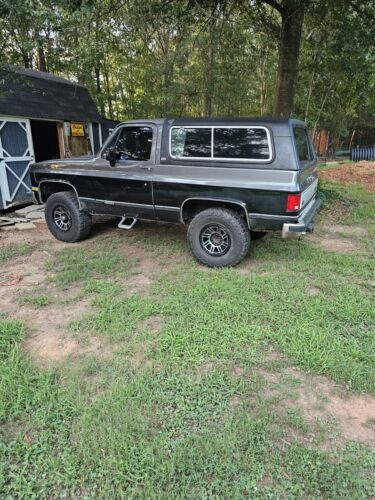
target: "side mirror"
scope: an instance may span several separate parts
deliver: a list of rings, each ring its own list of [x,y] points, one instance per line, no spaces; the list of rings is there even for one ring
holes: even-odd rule
[[[106,158],[109,162],[110,166],[113,167],[116,165],[116,159],[117,161],[116,155],[115,148],[110,148],[107,153]]]

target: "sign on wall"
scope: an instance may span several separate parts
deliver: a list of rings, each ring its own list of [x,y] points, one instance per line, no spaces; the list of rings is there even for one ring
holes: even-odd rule
[[[71,122],[71,135],[77,137],[81,137],[85,136],[84,124]]]

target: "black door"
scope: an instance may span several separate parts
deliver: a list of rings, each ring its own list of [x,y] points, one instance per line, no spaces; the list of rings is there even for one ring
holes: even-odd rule
[[[95,173],[87,183],[87,177],[79,190],[80,196],[93,199],[106,205],[112,205],[112,211],[123,215],[150,218],[154,218],[154,211],[152,189],[152,183],[157,129],[152,125],[136,124],[122,127],[116,132],[99,157],[95,161],[93,165]],[[106,157],[110,148],[114,148],[116,155],[116,165],[111,167]]]

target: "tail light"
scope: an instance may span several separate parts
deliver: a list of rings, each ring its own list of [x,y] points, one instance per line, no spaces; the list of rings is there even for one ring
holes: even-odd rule
[[[286,207],[286,211],[289,212],[299,211],[300,207],[301,199],[301,194],[299,193],[297,194],[288,194],[287,197]]]

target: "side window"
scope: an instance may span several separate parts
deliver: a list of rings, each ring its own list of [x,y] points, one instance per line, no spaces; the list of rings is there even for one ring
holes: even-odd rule
[[[225,159],[257,161],[267,161],[271,160],[272,154],[269,132],[265,127],[248,127],[244,126],[240,127],[214,127],[176,127],[171,127],[170,138],[170,152],[172,157],[179,158],[196,158]]]
[[[231,127],[226,128],[214,128],[214,141],[213,158],[251,159],[269,160],[271,156],[270,151],[270,147],[267,132],[264,128],[235,128]]]
[[[110,140],[106,146],[103,150],[101,154],[101,157],[105,159],[106,159],[107,156],[110,149],[113,148],[116,142],[118,135],[118,131],[117,131],[112,134],[111,135]]]
[[[183,158],[211,158],[211,128],[173,127],[171,131],[171,156]]]
[[[121,130],[115,145],[116,156],[118,160],[146,161],[150,159],[153,135],[151,127],[123,127]]]
[[[300,162],[309,161],[313,159],[308,136],[307,133],[307,129],[300,127],[294,127],[293,132],[294,130],[294,135],[296,146],[297,154]]]

